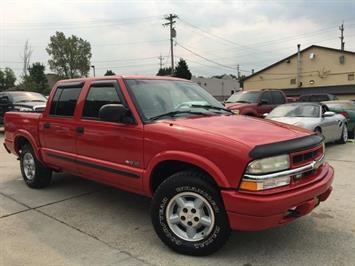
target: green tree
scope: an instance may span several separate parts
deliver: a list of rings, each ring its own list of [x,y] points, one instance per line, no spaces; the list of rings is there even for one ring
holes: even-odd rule
[[[5,90],[7,90],[15,86],[16,77],[14,71],[11,69],[7,67],[6,67],[3,72],[0,68],[0,91]]]
[[[177,77],[189,80],[191,79],[192,75],[185,60],[181,58],[178,63],[178,64],[175,69],[174,76]]]
[[[113,71],[108,69],[104,75],[105,76],[112,76],[116,75]]]
[[[241,75],[239,80],[240,88],[243,88],[244,82],[244,81],[246,78],[246,76],[245,75]]]
[[[91,50],[91,46],[89,42],[85,40],[74,35],[67,38],[63,32],[56,32],[56,34],[50,37],[50,42],[46,50],[50,57],[48,61],[51,70],[53,71],[58,75],[65,78],[73,78],[78,77],[87,76],[90,70],[90,60],[92,55]]]
[[[29,73],[29,75],[25,76],[23,82],[20,86],[23,90],[39,92],[45,94],[45,95],[49,93],[50,89],[49,87],[47,78],[45,74],[45,67],[42,63],[36,62],[28,69]]]
[[[157,76],[171,76],[171,67],[166,67],[168,68],[160,68],[157,74]]]

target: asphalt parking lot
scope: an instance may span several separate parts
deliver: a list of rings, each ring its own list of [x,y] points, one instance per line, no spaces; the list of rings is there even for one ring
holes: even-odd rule
[[[328,145],[326,155],[327,159],[335,169],[334,191],[329,200],[321,205],[311,214],[285,226],[260,232],[233,232],[228,244],[219,252],[208,257],[200,258],[179,255],[166,248],[157,237],[150,222],[149,211],[150,200],[146,198],[115,189],[69,175],[61,174],[54,174],[53,184],[48,188],[40,190],[28,189],[22,180],[19,168],[19,163],[14,156],[8,154],[0,147],[0,265],[146,265],[311,265],[355,265],[355,143],[348,143],[344,145]],[[0,132],[0,144],[4,138]]]

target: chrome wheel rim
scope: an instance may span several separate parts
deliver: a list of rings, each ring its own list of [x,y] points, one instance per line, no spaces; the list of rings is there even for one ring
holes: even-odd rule
[[[23,168],[25,175],[28,180],[32,180],[34,178],[35,174],[35,161],[33,155],[30,153],[28,152],[24,154],[23,159]]]
[[[184,240],[196,242],[205,239],[211,232],[215,224],[215,217],[213,209],[209,202],[202,196],[193,192],[182,192],[173,197],[170,201],[166,209],[166,217],[168,225],[171,230],[175,235]]]
[[[343,131],[343,140],[345,143],[348,139],[348,133],[347,128],[348,127],[344,126]]]

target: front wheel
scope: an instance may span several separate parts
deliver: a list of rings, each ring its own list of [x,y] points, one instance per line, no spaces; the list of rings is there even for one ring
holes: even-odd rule
[[[217,189],[206,181],[206,176],[197,172],[184,171],[174,174],[162,183],[158,188],[153,199],[151,211],[152,222],[155,230],[162,241],[170,248],[179,253],[198,256],[208,255],[218,250],[227,240],[231,231],[223,204]]]

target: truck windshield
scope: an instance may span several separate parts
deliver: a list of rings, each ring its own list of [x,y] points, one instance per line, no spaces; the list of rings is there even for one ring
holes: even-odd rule
[[[271,111],[267,118],[288,117],[320,117],[320,106],[316,105],[300,105],[291,104],[287,105],[282,105],[277,107]]]
[[[212,96],[202,88],[196,84],[188,82],[171,80],[153,80],[127,79],[125,81],[129,91],[136,104],[141,116],[144,121],[150,121],[173,116],[176,117],[194,115],[204,115],[227,114],[231,112],[226,109]]]
[[[260,91],[256,91],[254,92],[239,92],[232,95],[227,99],[226,103],[257,103],[258,100],[261,93]]]
[[[11,92],[10,95],[12,97],[13,101],[13,103],[28,102],[46,102],[47,100],[42,94],[33,92]]]

